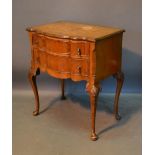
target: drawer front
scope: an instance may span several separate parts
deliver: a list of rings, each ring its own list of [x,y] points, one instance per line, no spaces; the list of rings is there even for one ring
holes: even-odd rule
[[[46,49],[48,53],[57,54],[59,55],[60,53],[60,55],[65,54],[69,55],[70,51],[70,47],[69,40],[67,39],[60,39],[48,37],[44,38],[46,39]]]
[[[71,74],[82,76],[88,76],[89,72],[88,61],[87,59],[70,59],[70,62],[71,66],[70,64],[71,68]]]
[[[33,34],[32,40],[32,44],[34,48],[38,48],[42,50],[47,50],[45,51],[52,54],[61,55],[71,55],[72,58],[80,58],[84,57],[88,58],[89,56],[89,42],[85,41],[77,41],[66,39],[61,39],[49,37],[38,34]]]
[[[86,41],[75,41],[71,40],[70,43],[71,41],[71,57],[79,58],[82,57],[88,57],[89,55],[89,43]]]
[[[87,79],[89,75],[89,43],[85,41],[76,41],[65,39],[58,39],[45,36],[36,34],[32,37],[33,51],[32,61],[35,67],[41,69],[41,71],[47,71],[47,72],[55,77],[60,78],[70,78],[75,81],[82,80],[87,80]]]

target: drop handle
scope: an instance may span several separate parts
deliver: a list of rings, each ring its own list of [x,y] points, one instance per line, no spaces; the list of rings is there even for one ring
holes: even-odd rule
[[[78,73],[81,73],[81,66],[79,66],[77,67]]]
[[[79,47],[77,50],[77,53],[80,57],[81,55],[81,49]]]

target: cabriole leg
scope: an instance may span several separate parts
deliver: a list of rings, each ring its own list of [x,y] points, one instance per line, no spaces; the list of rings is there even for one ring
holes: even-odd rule
[[[116,120],[120,120],[121,118],[121,117],[118,111],[119,98],[122,86],[123,86],[124,79],[124,75],[121,71],[119,72],[114,75],[114,77],[117,81],[116,94],[115,93],[114,107],[114,112]]]
[[[28,76],[28,78],[32,87],[34,93],[35,99],[35,110],[33,111],[33,115],[36,116],[39,114],[39,99],[37,87],[36,80],[36,76],[40,74],[39,68],[38,71],[37,69],[35,73],[33,73],[30,69]]]
[[[90,100],[91,114],[91,129],[92,127],[91,132],[91,140],[95,141],[96,139],[97,141],[98,137],[96,134],[95,129],[95,123],[96,113],[97,103],[97,99],[99,92],[99,85],[97,84],[89,85],[89,83],[87,83],[86,89],[90,96]]]

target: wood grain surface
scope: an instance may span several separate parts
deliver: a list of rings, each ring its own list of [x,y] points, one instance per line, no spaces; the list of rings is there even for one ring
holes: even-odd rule
[[[42,34],[44,34],[48,36],[60,38],[65,38],[77,40],[79,39],[84,40],[93,41],[102,39],[113,35],[119,33],[124,32],[124,30],[122,29],[105,26],[99,26],[87,24],[83,24],[74,22],[58,21],[50,24],[46,24],[44,25],[31,27],[27,28],[28,31],[35,32]]]

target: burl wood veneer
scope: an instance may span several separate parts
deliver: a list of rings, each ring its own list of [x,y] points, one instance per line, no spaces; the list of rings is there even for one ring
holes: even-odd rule
[[[121,70],[122,46],[122,38],[124,30],[116,28],[99,26],[83,24],[71,22],[60,21],[55,23],[27,28],[28,33],[29,31],[29,36],[31,47],[31,67],[29,73],[29,79],[33,89],[35,97],[35,110],[33,113],[35,116],[39,114],[39,97],[37,89],[36,80],[36,76],[39,75],[40,71],[45,72],[52,76],[57,78],[62,79],[61,85],[62,87],[62,95],[61,99],[65,99],[64,90],[64,79],[70,78],[74,81],[87,80],[86,89],[90,96],[91,118],[91,140],[97,140],[97,136],[95,132],[95,119],[96,111],[97,99],[100,89],[99,85],[100,81],[112,75],[117,81],[117,85],[115,98],[114,105],[114,114],[116,119],[119,120],[121,118],[118,112],[118,102],[121,89],[123,84],[124,76]]]

